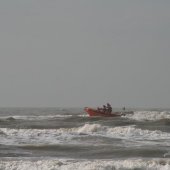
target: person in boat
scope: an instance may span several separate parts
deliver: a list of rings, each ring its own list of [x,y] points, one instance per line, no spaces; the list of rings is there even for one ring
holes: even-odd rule
[[[107,108],[104,104],[103,106],[103,113],[106,113],[107,112]]]
[[[102,112],[103,110],[103,108],[97,107],[97,111]]]
[[[112,108],[110,104],[108,102],[107,105],[107,113],[111,114],[112,112]]]

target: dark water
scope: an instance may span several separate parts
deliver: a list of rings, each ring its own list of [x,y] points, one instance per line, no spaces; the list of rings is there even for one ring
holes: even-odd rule
[[[11,167],[16,170],[23,169],[61,169],[113,169],[170,169],[170,114],[169,109],[147,110],[140,110],[136,109],[134,113],[120,117],[88,117],[86,113],[80,108],[0,108],[0,169],[8,169]]]

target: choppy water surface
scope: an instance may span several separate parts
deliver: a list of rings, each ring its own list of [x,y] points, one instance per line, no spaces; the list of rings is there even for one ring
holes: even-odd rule
[[[147,110],[137,110],[132,114],[120,117],[113,118],[105,117],[88,117],[86,113],[82,109],[74,108],[0,108],[0,169],[5,170],[28,170],[26,169],[35,170],[39,169],[46,170],[62,170],[67,169],[71,170],[80,169],[91,170],[100,169],[104,170],[123,169],[144,169],[155,170],[157,169],[166,170],[170,169],[170,113],[169,109]]]

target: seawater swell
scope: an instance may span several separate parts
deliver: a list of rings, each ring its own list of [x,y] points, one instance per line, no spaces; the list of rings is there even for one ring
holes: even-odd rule
[[[69,114],[64,113],[66,114],[61,114],[43,115],[20,115],[0,116],[0,121],[9,120],[9,121],[16,120],[48,120],[61,118],[66,119],[68,118],[73,119],[80,117],[85,118],[89,116],[85,114]],[[140,121],[144,121],[149,120],[153,121],[165,119],[170,119],[170,112],[168,111],[135,111],[134,114],[128,114],[124,116],[121,117],[123,118],[132,119]]]
[[[7,144],[5,138],[8,138],[8,143],[10,144],[14,144],[18,145],[23,144],[33,144],[31,143],[40,144],[44,144],[48,143],[48,144],[69,143],[79,143],[80,139],[89,136],[100,137],[113,138],[120,139],[129,140],[138,141],[142,142],[143,141],[150,141],[150,142],[155,140],[157,141],[161,140],[165,140],[165,142],[170,140],[170,133],[163,132],[158,130],[153,131],[136,128],[136,125],[128,126],[113,127],[103,126],[99,124],[86,124],[77,128],[70,128],[48,129],[16,129],[4,128],[0,128],[0,133],[2,139],[2,135],[3,133],[4,139],[4,144]],[[3,143],[3,138],[0,142]],[[159,143],[161,144],[163,142],[162,141]],[[83,142],[82,140],[81,143]]]
[[[38,121],[44,120],[61,119],[70,120],[78,118],[82,118],[87,120],[88,119],[88,115],[86,114],[69,114],[64,113],[66,114],[61,114],[43,115],[18,115],[0,116],[0,122],[3,121],[7,121],[24,120],[40,120]],[[122,118],[135,120],[140,121],[150,121],[165,120],[170,120],[170,112],[168,111],[135,111],[134,114],[128,114],[124,116],[122,116]],[[98,120],[97,117],[96,119]]]
[[[170,168],[170,120],[170,113],[167,111],[137,111],[131,114],[117,118],[89,117],[84,112],[69,110],[68,111],[53,109],[48,113],[48,109],[44,110],[40,109],[32,110],[30,114],[28,108],[25,113],[23,108],[22,111],[6,114],[2,113],[0,117],[0,169],[6,170],[12,167],[17,170],[40,169],[44,170],[81,169],[91,170],[93,169],[114,170],[121,169],[142,169],[153,170],[157,169],[166,170]]]
[[[71,127],[77,126],[77,127],[86,123],[87,122],[95,122],[100,123],[104,125],[117,126],[130,125],[135,124],[137,125],[142,124],[138,122],[144,122],[141,127],[145,124],[146,127],[152,130],[156,125],[156,128],[160,128],[160,130],[165,131],[170,131],[170,113],[167,111],[137,111],[133,113],[135,114],[128,114],[119,118],[97,118],[99,117],[90,118],[84,113],[79,113],[73,114],[67,113],[61,114],[59,111],[59,114],[45,114],[41,115],[40,113],[37,115],[31,115],[25,114],[21,115],[21,113],[18,115],[14,115],[4,116],[0,116],[0,127],[3,128],[16,128],[25,129],[23,128],[32,129],[53,129]],[[146,126],[150,124],[149,121],[151,121],[152,125],[153,126]],[[166,125],[168,126],[163,126]]]
[[[0,119],[0,127],[3,128],[8,128],[6,127],[13,129],[15,128],[20,129],[55,129],[59,128],[79,126],[79,124],[81,124],[89,120],[89,119],[90,118],[83,114],[79,115],[69,115],[71,114],[65,115],[60,115],[61,114],[57,115],[39,116],[30,115],[32,116],[25,115],[23,116],[17,116],[19,115],[13,116],[1,116]],[[74,123],[77,122],[76,124]]]

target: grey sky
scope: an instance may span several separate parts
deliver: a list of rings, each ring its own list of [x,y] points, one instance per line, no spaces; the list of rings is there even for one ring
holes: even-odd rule
[[[109,102],[115,107],[170,107],[170,44],[170,1],[168,0],[107,0],[7,0],[2,0],[0,3],[0,106],[60,106],[77,107],[102,105],[104,103]]]

